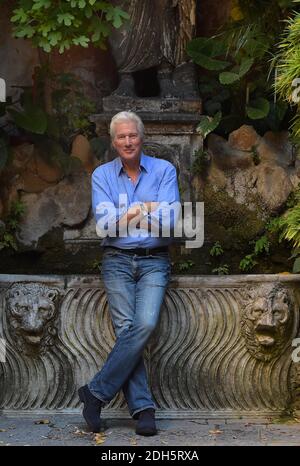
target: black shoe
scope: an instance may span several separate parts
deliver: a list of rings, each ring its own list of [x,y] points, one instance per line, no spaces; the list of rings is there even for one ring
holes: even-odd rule
[[[155,421],[155,410],[151,408],[141,411],[139,414],[138,420],[136,428],[136,434],[145,436],[149,436],[156,435],[157,431]]]
[[[79,388],[78,393],[80,401],[85,404],[82,413],[85,420],[87,424],[92,431],[92,432],[96,433],[100,432],[101,424],[100,418],[101,410],[103,403],[92,394],[89,389],[87,385]]]

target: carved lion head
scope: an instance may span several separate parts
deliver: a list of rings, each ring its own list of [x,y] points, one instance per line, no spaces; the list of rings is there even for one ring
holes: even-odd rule
[[[43,352],[48,346],[53,344],[53,339],[56,334],[55,322],[54,321],[56,313],[56,301],[59,291],[40,284],[15,284],[6,292],[6,299],[8,314],[8,323],[10,327],[10,331],[20,350],[30,353],[35,352]]]
[[[251,290],[247,301],[244,302],[244,308],[242,316],[242,333],[245,339],[246,345],[250,353],[256,358],[264,361],[268,361],[282,354],[285,347],[289,340],[291,329],[293,310],[295,305],[292,291],[285,288],[280,284],[264,284]]]

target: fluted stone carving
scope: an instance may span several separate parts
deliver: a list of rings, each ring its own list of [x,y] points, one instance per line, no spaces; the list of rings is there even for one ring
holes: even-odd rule
[[[295,369],[291,359],[292,341],[299,333],[299,293],[297,288],[300,277],[261,276],[233,277],[175,277],[167,292],[158,327],[151,338],[145,354],[152,392],[158,407],[169,416],[208,416],[218,414],[226,416],[260,414],[276,414],[290,407],[295,397],[293,390],[299,390]],[[101,368],[114,343],[114,334],[103,287],[97,277],[62,277],[59,286],[42,287],[33,283],[9,286],[1,281],[0,275],[2,322],[0,332],[7,341],[7,362],[0,364],[0,407],[7,409],[27,409],[44,408],[51,409],[74,408],[79,406],[76,389],[87,381]],[[51,301],[55,297],[50,291],[56,289],[60,301],[57,318],[53,317],[57,332],[53,345],[43,345],[48,351],[37,351],[33,355],[20,350],[18,340],[12,339],[11,326],[11,293],[14,297],[13,308],[18,308],[17,296],[14,290],[23,290],[19,295],[20,301],[32,302],[29,290],[34,294],[38,290]],[[128,415],[123,397],[120,393],[104,411],[109,416]]]

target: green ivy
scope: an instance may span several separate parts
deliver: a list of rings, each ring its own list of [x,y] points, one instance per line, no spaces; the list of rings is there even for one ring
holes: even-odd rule
[[[60,54],[74,46],[80,46],[86,48],[91,44],[105,49],[105,43],[108,36],[113,28],[120,28],[124,21],[129,19],[128,13],[107,1],[87,0],[68,0],[58,2],[54,0],[17,0],[13,3],[16,7],[11,18],[13,25],[13,32],[16,38],[26,38],[31,40],[34,46],[38,47],[49,53],[54,49],[58,49]]]

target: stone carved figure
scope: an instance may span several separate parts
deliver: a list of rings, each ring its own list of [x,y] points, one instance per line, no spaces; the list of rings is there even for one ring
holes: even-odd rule
[[[252,355],[257,359],[265,361],[269,361],[274,358],[281,355],[291,336],[291,328],[295,303],[293,295],[291,291],[285,288],[280,284],[264,284],[250,291],[250,295],[244,303],[244,308],[242,318],[242,325],[241,330],[246,343],[247,348]]]
[[[57,332],[54,320],[55,320],[57,308],[56,303],[58,295],[58,290],[50,288],[44,285],[36,284],[15,284],[6,292],[6,301],[8,313],[8,320],[10,328],[10,332],[13,336],[18,348],[26,354],[37,353],[43,353],[48,347],[53,345],[55,336]]]
[[[117,95],[135,96],[135,86],[132,73],[154,67],[158,67],[158,80],[160,85],[161,97],[179,97],[194,98],[199,97],[196,88],[195,70],[186,53],[186,45],[194,36],[196,20],[196,0],[129,0],[127,10],[130,15],[130,20],[123,25],[119,30],[114,30],[110,37],[110,44],[117,67],[120,80],[119,86],[115,93]],[[114,0],[114,4],[123,5],[119,0]]]

